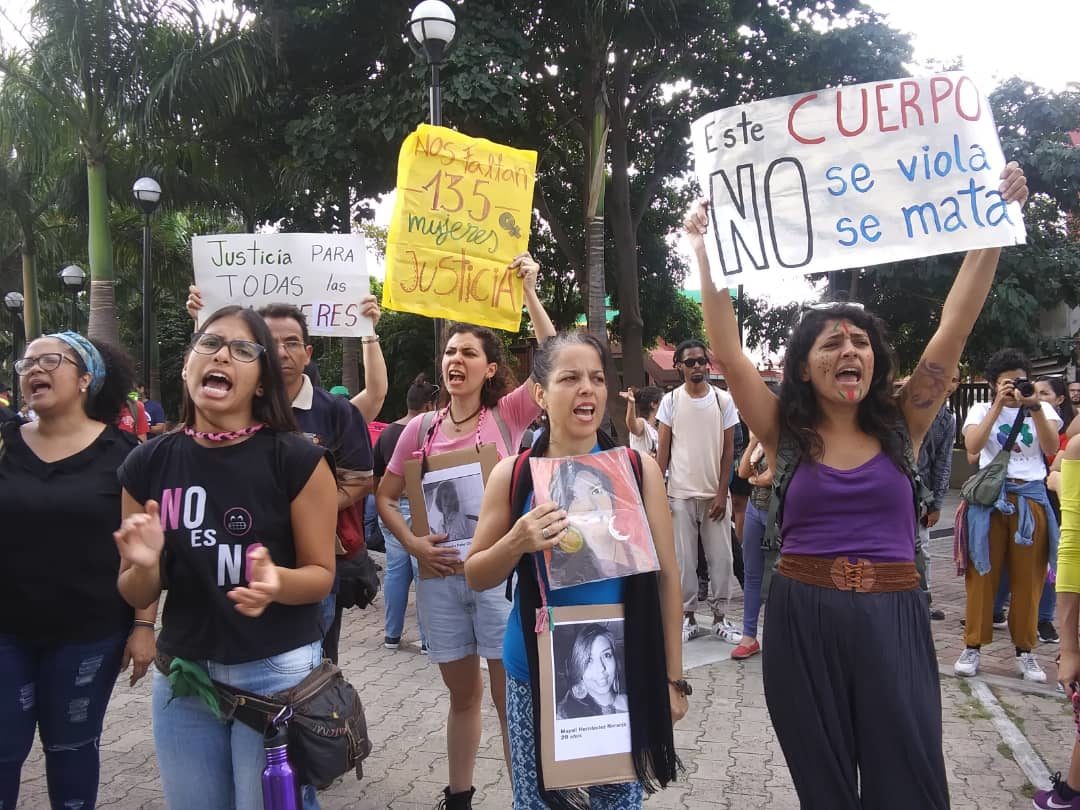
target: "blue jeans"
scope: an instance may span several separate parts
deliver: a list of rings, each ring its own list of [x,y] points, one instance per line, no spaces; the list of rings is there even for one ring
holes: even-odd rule
[[[533,704],[530,684],[508,675],[506,697],[507,731],[510,744],[513,805],[514,810],[545,810],[549,807],[540,797],[536,763],[536,738],[533,720]],[[591,786],[587,789],[592,810],[641,810],[644,793],[642,785],[638,782]]]
[[[758,619],[762,603],[762,582],[764,570],[764,551],[762,545],[765,534],[768,513],[756,507],[752,502],[748,502],[745,513],[742,544],[744,568],[743,609],[743,635],[757,639]]]
[[[1038,622],[1053,622],[1056,608],[1056,588],[1054,583],[1046,579],[1038,607]],[[993,610],[995,614],[1003,612],[1010,593],[1010,587],[1007,570],[1003,570],[998,592],[995,600]]]
[[[262,735],[242,722],[218,720],[200,697],[174,697],[168,678],[155,669],[153,675],[152,706],[154,741],[167,806],[174,808],[205,808],[209,810],[263,810],[261,779],[265,758]],[[321,642],[317,641],[273,657],[235,665],[201,661],[212,679],[256,693],[269,694],[290,688],[298,683],[321,662]],[[304,786],[304,809],[315,810],[319,807],[313,787]]]
[[[45,755],[48,791],[52,808],[93,808],[96,801],[99,777],[99,757],[98,744],[107,705],[118,674],[129,631],[125,630],[93,642],[43,643],[0,634],[0,808],[15,808],[20,786],[21,767],[32,747],[35,726],[39,729]]]
[[[385,636],[392,639],[400,639],[403,633],[409,591],[413,580],[419,578],[418,563],[380,519],[379,526],[385,540],[386,567],[383,584],[385,605],[384,632]],[[402,515],[408,523],[411,517],[410,509],[408,500],[403,498],[399,503]],[[424,627],[420,626],[419,630],[421,642],[425,643]]]

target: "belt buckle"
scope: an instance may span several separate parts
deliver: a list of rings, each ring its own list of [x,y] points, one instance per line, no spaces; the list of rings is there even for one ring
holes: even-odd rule
[[[869,560],[861,558],[853,560],[845,557],[835,558],[830,570],[830,576],[834,585],[838,590],[864,592],[870,590],[875,580],[873,568]]]

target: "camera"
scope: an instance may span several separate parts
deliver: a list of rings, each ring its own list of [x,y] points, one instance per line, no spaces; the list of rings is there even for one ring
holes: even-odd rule
[[[1026,398],[1035,395],[1035,387],[1033,382],[1026,378],[1016,378],[1011,381],[1018,395]]]

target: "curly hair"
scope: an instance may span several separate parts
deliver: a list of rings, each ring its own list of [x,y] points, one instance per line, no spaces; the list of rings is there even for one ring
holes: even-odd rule
[[[817,429],[823,414],[811,381],[801,379],[802,367],[807,363],[811,348],[829,321],[843,319],[866,332],[869,337],[874,357],[874,368],[868,392],[858,407],[857,423],[860,430],[878,439],[885,453],[899,467],[903,466],[903,446],[895,429],[903,418],[893,395],[894,357],[885,326],[881,319],[859,307],[841,304],[834,307],[806,312],[794,329],[785,354],[784,369],[779,398],[781,428],[794,436],[804,456],[820,460],[824,452],[824,446]]]
[[[1030,361],[1022,351],[1014,348],[1004,348],[994,353],[987,361],[984,373],[986,380],[992,387],[996,387],[998,379],[1005,371],[1020,369],[1030,378],[1032,371]]]
[[[466,323],[454,323],[448,331],[447,340],[459,334],[468,334],[477,338],[480,342],[487,362],[496,364],[496,371],[493,377],[485,381],[481,390],[481,404],[488,409],[496,407],[500,399],[515,387],[502,350],[501,342],[492,330]],[[441,405],[449,403],[449,394],[443,389],[441,396]]]
[[[121,413],[121,409],[128,401],[129,393],[134,390],[135,378],[135,367],[132,358],[122,349],[110,343],[94,339],[90,341],[98,351],[102,358],[106,372],[105,380],[101,388],[95,396],[86,398],[85,410],[89,418],[108,424],[115,424]],[[77,354],[79,373],[88,373],[81,359]]]

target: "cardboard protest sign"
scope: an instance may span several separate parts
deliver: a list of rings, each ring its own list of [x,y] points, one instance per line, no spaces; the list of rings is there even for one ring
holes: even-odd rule
[[[516,149],[430,125],[422,125],[404,140],[399,156],[395,207],[388,235],[383,301],[386,308],[514,331],[520,328],[523,291],[516,270],[508,270],[509,263],[528,248],[537,153]]]
[[[637,779],[631,754],[630,714],[627,698],[624,616],[622,604],[551,608],[552,620],[547,631],[537,634],[539,674],[541,764],[545,786],[549,789],[562,789],[633,781]]]
[[[956,251],[1024,243],[1027,236],[1018,204],[1006,204],[997,190],[1005,163],[989,104],[970,77],[958,72],[923,77],[846,86],[737,106],[706,115],[692,124],[692,136],[697,178],[711,203],[710,234],[705,238],[715,283],[719,285],[767,272],[820,272],[872,265]]]
[[[455,573],[463,573],[463,562],[467,555],[478,520],[483,489],[492,470],[499,460],[495,444],[487,443],[474,448],[435,454],[426,458],[426,466],[420,458],[410,458],[404,465],[405,492],[410,504],[412,530],[418,537],[433,533],[448,535],[445,545],[456,550],[460,562],[455,565]],[[421,578],[436,578],[438,574],[420,561],[419,567]]]
[[[298,306],[307,317],[309,332],[315,335],[350,337],[374,335],[371,319],[360,314],[360,299],[370,291],[364,237],[359,234],[292,234],[225,234],[193,237],[192,253],[195,281],[201,292],[204,304],[201,314],[204,318],[224,305],[238,304],[257,308],[272,303],[288,303]]]

